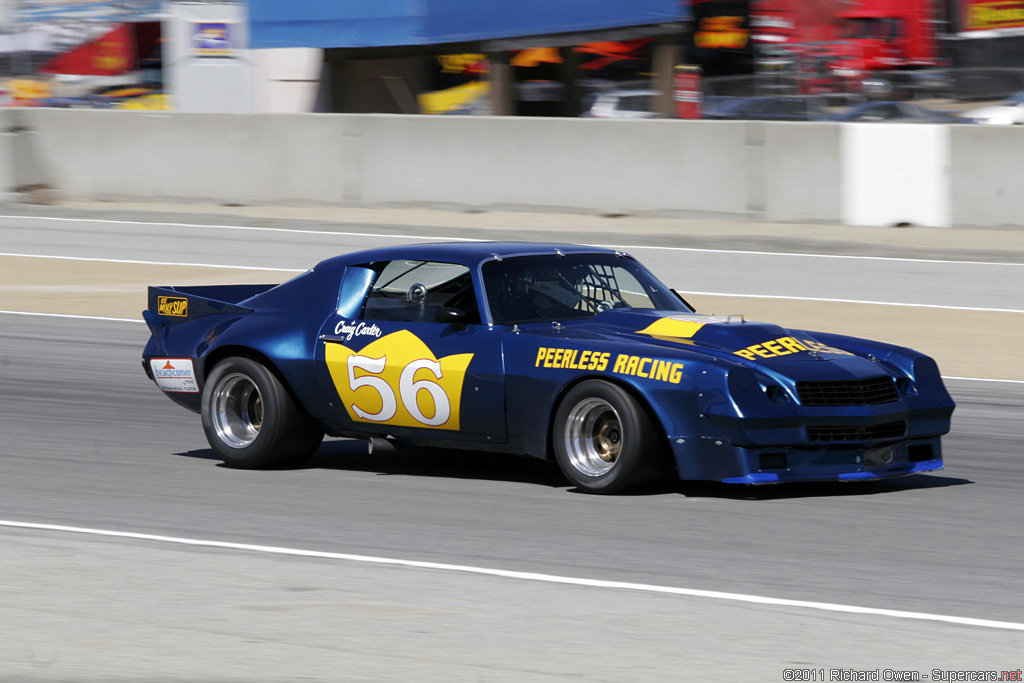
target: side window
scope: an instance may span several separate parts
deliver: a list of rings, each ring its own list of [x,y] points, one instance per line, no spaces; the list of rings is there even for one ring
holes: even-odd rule
[[[457,264],[415,260],[397,260],[395,261],[369,264],[368,267],[379,273],[366,298],[362,314],[362,319],[405,322],[433,322],[436,311],[443,307],[457,308],[465,313],[466,324],[480,324],[480,316],[470,271],[467,267]]]
[[[651,101],[651,97],[646,95],[634,95],[623,97],[620,101],[620,108],[625,111],[648,112],[652,110]]]
[[[890,104],[883,107],[881,116],[886,120],[894,118],[898,118],[901,114],[901,110],[899,106],[894,104]]]
[[[580,254],[563,256],[528,256],[484,263],[483,273],[491,315],[495,323],[504,325],[562,320],[587,319],[613,309],[645,309],[686,310],[668,291],[631,260],[609,255]]]
[[[901,37],[903,33],[903,18],[891,18],[889,21],[889,34],[886,38],[890,42]]]
[[[614,307],[620,307],[624,304],[632,308],[654,308],[653,304],[645,289],[629,271],[623,268],[608,268],[602,277],[595,277],[598,286],[593,287],[593,297],[598,300],[597,309],[603,308],[599,301],[611,301]],[[583,287],[583,294],[590,294],[591,286]]]
[[[891,111],[884,105],[880,105],[864,109],[859,118],[861,121],[880,121],[891,117]]]

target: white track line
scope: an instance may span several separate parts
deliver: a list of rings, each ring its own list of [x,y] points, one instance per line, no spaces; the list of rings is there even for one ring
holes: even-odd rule
[[[974,381],[978,381],[1002,383],[1024,384],[1024,380],[1000,379],[980,378],[953,376],[942,376],[942,379],[947,380]]]
[[[0,314],[26,316],[67,318],[74,319],[138,323],[145,324],[144,320],[140,319],[129,319],[110,317],[80,315],[37,312],[14,311],[6,310],[0,310]]]
[[[35,220],[63,222],[77,222],[159,227],[183,227],[190,228],[272,232],[357,237],[426,241],[482,242],[491,240],[445,236],[426,236],[377,233],[348,232],[323,230],[281,228],[254,226],[211,225],[170,222],[154,222],[83,218],[0,215],[0,219]],[[615,245],[588,244],[592,246],[616,249],[677,251],[686,252],[819,258],[948,264],[959,265],[1007,266],[1024,266],[1020,263],[968,261],[828,254],[815,254],[788,252],[749,251],[642,245],[631,246]],[[537,240],[543,242],[549,240]]]
[[[802,301],[906,307],[985,312],[992,312],[1022,314],[1024,310],[1014,309],[969,307],[913,303],[842,299],[734,293],[693,291],[681,291],[682,294],[705,296]],[[52,255],[9,253],[0,252],[0,257],[15,257],[109,263],[179,267],[196,267],[217,269],[256,270],[291,273],[302,273],[304,269],[292,269],[256,266],[222,265],[218,264],[165,262]]]
[[[961,265],[994,266],[1024,266],[1024,263],[992,262],[928,259],[920,259],[897,257],[889,257],[787,252],[779,252],[744,250],[733,250],[637,245],[631,246],[590,244],[592,246],[623,250],[655,250],[742,255],[773,256],[820,258],[832,259],[867,260]]]
[[[103,258],[89,257],[79,257],[55,255],[28,254],[16,253],[0,253],[0,257],[12,257],[63,260],[86,262],[115,263],[126,264],[183,267],[195,267],[217,269],[254,270],[294,273],[302,273],[304,269],[292,269],[257,266],[221,265],[217,264],[164,262],[137,260]]]
[[[211,225],[200,224],[160,222],[128,221],[97,219],[21,216],[4,216],[0,215],[0,219],[24,219],[77,222],[159,227],[176,227],[193,228],[206,230],[213,229],[270,232],[334,236],[383,238],[388,239],[404,239],[422,241],[480,242],[489,240],[473,238],[463,238],[444,236],[426,236],[378,233],[370,233],[292,228],[280,228],[257,226],[237,226],[210,224]]]
[[[714,292],[680,291],[681,294],[688,295],[762,299],[769,299],[859,304],[940,309],[985,312],[1016,313],[1024,313],[1022,309],[1010,309],[954,306],[929,304],[844,299],[807,297],[794,297],[777,295],[741,294]]]
[[[106,317],[81,315],[20,311],[0,310],[0,314],[27,316],[67,318],[77,319],[122,322],[126,322],[138,324],[145,324],[143,320]],[[941,376],[945,379],[967,381],[994,382],[1024,384],[1024,380],[981,378],[950,376]]]
[[[628,590],[786,607],[792,607],[873,616],[878,616],[1008,630],[1024,631],[1024,623],[1019,623],[935,614],[776,598],[744,594],[572,577],[469,566],[349,554],[176,537],[108,530],[0,520],[0,526],[25,529],[64,532],[193,546],[293,556],[476,574],[521,580],[609,589]]]

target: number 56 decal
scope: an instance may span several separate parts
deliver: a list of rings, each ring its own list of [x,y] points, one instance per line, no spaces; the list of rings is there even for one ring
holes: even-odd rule
[[[356,421],[403,426],[458,430],[462,388],[466,369],[474,354],[459,354],[438,359],[422,341],[410,332],[402,330],[385,336],[372,342],[357,353],[339,343],[326,342],[325,357],[333,383],[351,418]]]

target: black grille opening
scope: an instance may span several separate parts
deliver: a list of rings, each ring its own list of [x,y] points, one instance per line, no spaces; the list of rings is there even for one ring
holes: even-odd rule
[[[786,456],[785,452],[766,452],[759,454],[759,467],[761,470],[776,469],[786,469]]]
[[[862,426],[838,426],[810,427],[806,428],[808,440],[813,441],[850,442],[857,441],[869,441],[898,438],[905,434],[905,422],[900,421],[878,425]]]
[[[918,444],[908,446],[908,460],[911,462],[920,462],[934,459],[932,444]]]
[[[899,400],[899,393],[892,377],[883,376],[860,380],[808,381],[796,383],[800,403],[805,406],[861,406],[882,404]]]

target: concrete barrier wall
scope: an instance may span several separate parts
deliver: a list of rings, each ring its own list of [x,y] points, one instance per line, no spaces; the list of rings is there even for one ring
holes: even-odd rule
[[[352,133],[359,138],[362,200],[372,203],[402,201],[451,203],[485,207],[506,206],[552,207],[607,212],[659,211],[746,215],[748,202],[745,176],[750,159],[744,137],[745,125],[681,125],[674,121],[645,121],[650,125],[636,126],[637,121],[506,118],[499,119],[440,117],[365,117],[357,117]]]
[[[952,224],[967,226],[1024,226],[1024,126],[954,126],[951,131],[952,177]]]
[[[780,124],[762,123],[765,133],[764,164],[750,167],[750,173],[758,175],[749,179],[751,186],[761,180],[764,186],[763,217],[767,221],[788,222],[820,221],[835,223],[840,215],[842,192],[840,153],[842,126],[835,124],[814,123]],[[746,124],[753,130],[755,123]]]
[[[777,221],[814,221],[860,225],[1024,224],[1022,181],[1016,156],[1024,129],[996,129],[971,126],[564,119],[366,115],[235,115],[40,109],[0,111],[0,120],[9,131],[17,118],[22,134],[0,148],[0,158],[10,149],[31,150],[34,164],[62,197],[81,199],[164,199],[226,203],[317,203],[359,205],[411,204],[488,209],[519,208],[614,213],[656,212],[660,214]],[[15,166],[13,185],[24,185]]]
[[[344,155],[340,121],[312,116],[237,115],[96,111],[37,110],[28,113],[28,124],[35,132],[37,153],[49,173],[49,181],[64,197],[83,199],[171,199],[241,203],[287,201],[339,202],[343,201],[343,168],[337,163]]]

